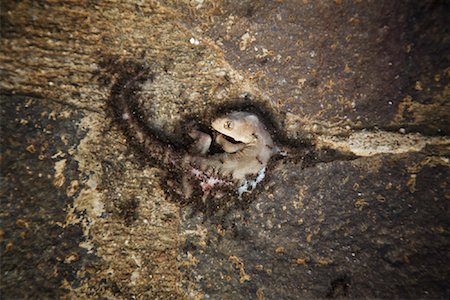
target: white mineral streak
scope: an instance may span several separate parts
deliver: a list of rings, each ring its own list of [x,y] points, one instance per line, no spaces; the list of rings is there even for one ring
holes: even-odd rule
[[[378,154],[388,153],[397,154],[409,152],[417,152],[422,150],[429,145],[438,145],[445,146],[450,149],[450,139],[447,137],[430,137],[424,136],[418,133],[405,134],[381,131],[358,131],[360,132],[355,132],[346,137],[321,135],[316,137],[318,147],[328,147],[342,151],[349,152],[359,156],[372,156]]]

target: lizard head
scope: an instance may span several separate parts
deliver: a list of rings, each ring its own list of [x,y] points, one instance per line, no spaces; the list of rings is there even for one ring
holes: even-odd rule
[[[237,142],[241,142],[246,144],[250,143],[255,140],[255,128],[261,127],[260,122],[257,116],[253,114],[245,112],[233,112],[216,119],[212,122],[213,129],[224,135],[233,139]]]

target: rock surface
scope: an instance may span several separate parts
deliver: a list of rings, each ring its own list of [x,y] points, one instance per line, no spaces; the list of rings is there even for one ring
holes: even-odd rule
[[[0,50],[1,138],[0,289],[4,299],[22,298],[277,299],[334,298],[448,298],[450,294],[449,175],[450,133],[448,4],[444,2],[372,1],[162,1],[136,2],[111,0],[98,2],[49,0],[45,1],[2,1]],[[139,97],[146,119],[174,137],[184,141],[186,132],[180,124],[192,118],[205,127],[222,107],[258,108],[271,126],[278,143],[289,150],[290,157],[273,162],[262,185],[241,200],[233,196],[228,203],[181,205],[171,199],[164,169],[154,168],[127,141],[124,134],[112,121],[108,105],[115,80],[132,66],[141,64],[154,70],[154,80],[142,85]]]

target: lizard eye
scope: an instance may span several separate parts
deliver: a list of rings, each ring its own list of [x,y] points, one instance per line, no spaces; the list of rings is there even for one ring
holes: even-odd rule
[[[224,128],[230,130],[232,129],[233,125],[234,124],[230,121],[226,121],[224,124]]]

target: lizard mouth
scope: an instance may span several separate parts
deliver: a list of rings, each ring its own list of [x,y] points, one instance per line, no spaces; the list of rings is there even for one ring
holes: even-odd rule
[[[235,139],[230,136],[228,136],[224,134],[221,135],[229,142],[234,143],[232,144],[237,144],[241,143],[240,141],[236,141]]]

